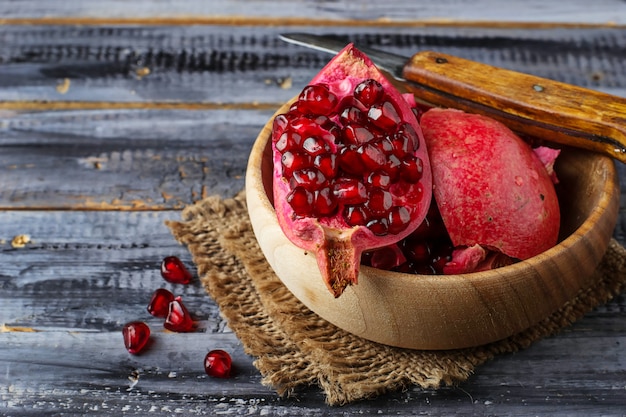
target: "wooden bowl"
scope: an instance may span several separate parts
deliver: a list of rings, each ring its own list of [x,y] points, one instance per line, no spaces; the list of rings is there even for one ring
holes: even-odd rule
[[[376,342],[400,347],[430,350],[453,349],[480,345],[505,338],[530,327],[560,308],[580,290],[591,285],[593,273],[606,250],[615,226],[619,207],[619,185],[614,162],[607,157],[574,149],[563,149],[556,168],[561,183],[557,186],[562,214],[561,237],[558,245],[526,261],[489,271],[459,275],[429,276],[398,273],[362,266],[358,284],[350,287],[337,299],[332,296],[322,281],[314,255],[295,246],[284,235],[276,219],[272,203],[272,161],[270,141],[271,119],[261,132],[251,152],[246,175],[247,205],[254,232],[268,262],[285,286],[305,305],[324,319],[351,333]],[[288,111],[286,105],[276,114]]]

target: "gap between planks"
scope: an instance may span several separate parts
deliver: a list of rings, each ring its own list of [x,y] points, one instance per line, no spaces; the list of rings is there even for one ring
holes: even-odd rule
[[[0,101],[0,110],[44,111],[83,110],[105,110],[109,109],[132,110],[241,110],[272,110],[278,108],[285,103],[261,103],[257,102],[241,103],[192,102],[175,102],[161,101],[131,102],[91,101],[59,101],[15,100],[13,101]]]
[[[99,18],[95,17],[57,17],[53,16],[37,18],[0,18],[0,25],[28,26],[32,25],[43,26],[73,26],[77,25],[96,26],[126,25],[149,26],[186,26],[191,25],[258,26],[284,26],[288,27],[299,26],[330,27],[462,27],[489,28],[524,29],[553,29],[562,28],[573,29],[626,28],[626,24],[620,24],[610,21],[603,23],[534,22],[473,20],[441,19],[436,18],[428,19],[405,20],[381,19],[347,20],[331,19],[317,19],[290,17],[261,17],[227,16],[182,16],[161,17],[130,17],[126,18],[112,17]]]

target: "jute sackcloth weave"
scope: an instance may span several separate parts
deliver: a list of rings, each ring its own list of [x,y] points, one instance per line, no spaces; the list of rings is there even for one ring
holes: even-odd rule
[[[613,239],[595,275],[594,284],[589,288],[582,290],[558,311],[535,326],[504,340],[478,347],[444,351],[425,351],[396,348],[372,342],[346,332],[322,319],[302,304],[286,289],[267,263],[254,236],[245,205],[245,196],[241,193],[232,199],[221,199],[215,196],[206,198],[184,209],[181,221],[168,221],[167,225],[177,240],[188,247],[205,289],[218,305],[222,314],[243,345],[246,353],[256,358],[254,363],[263,377],[263,383],[274,388],[279,395],[287,395],[299,387],[317,384],[324,391],[328,405],[342,405],[412,385],[430,389],[460,382],[468,378],[477,366],[499,354],[517,351],[573,323],[595,307],[606,302],[626,289],[626,249]]]

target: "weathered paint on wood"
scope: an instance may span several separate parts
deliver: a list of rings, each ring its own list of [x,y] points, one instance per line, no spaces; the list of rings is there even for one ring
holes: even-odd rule
[[[314,31],[407,55],[419,49],[431,49],[626,97],[626,3],[608,0],[560,2],[529,1],[522,3],[444,1],[419,3],[396,0],[382,2],[256,1],[115,1],[54,2],[30,0],[0,3],[0,337],[0,414],[10,416],[61,415],[278,415],[301,416],[348,415],[624,415],[625,382],[626,302],[624,295],[597,309],[573,326],[518,353],[497,358],[479,369],[465,384],[440,390],[410,389],[340,408],[328,408],[316,388],[301,390],[294,398],[281,399],[261,383],[261,377],[198,282],[184,288],[165,283],[157,274],[161,257],[174,254],[190,263],[190,254],[171,237],[163,221],[179,218],[179,209],[208,194],[232,195],[242,188],[247,154],[257,133],[277,106],[297,93],[330,57],[278,41],[277,34],[287,31]],[[166,332],[144,309],[153,289],[164,286],[182,295],[198,322],[198,332],[183,335]],[[146,354],[131,357],[123,348],[120,329],[127,320],[147,319],[155,332],[154,343]],[[204,375],[201,362],[207,350],[218,347],[231,351],[238,372],[232,380],[214,380]],[[623,200],[614,237],[626,244],[626,166],[619,164]],[[13,248],[10,240],[25,233],[32,241],[22,248]]]
[[[449,0],[430,2],[416,2],[400,0],[385,1],[365,0],[355,2],[302,0],[296,1],[256,0],[253,7],[247,7],[243,2],[224,0],[213,0],[209,2],[198,0],[169,0],[161,1],[141,0],[130,2],[122,0],[86,1],[70,3],[29,0],[16,2],[5,2],[0,5],[0,15],[7,19],[40,19],[84,18],[101,19],[114,18],[127,20],[138,19],[179,19],[186,23],[195,19],[205,22],[221,21],[225,24],[232,23],[234,18],[271,22],[282,19],[289,19],[295,24],[313,20],[328,21],[334,24],[357,24],[364,21],[378,24],[387,22],[397,25],[402,22],[412,22],[417,25],[430,24],[457,24],[465,22],[476,22],[495,25],[501,22],[583,24],[618,25],[626,23],[626,6],[622,2],[611,0],[599,0],[592,4],[583,0],[570,1],[566,3],[531,0],[504,5],[496,0],[484,0],[478,3]]]

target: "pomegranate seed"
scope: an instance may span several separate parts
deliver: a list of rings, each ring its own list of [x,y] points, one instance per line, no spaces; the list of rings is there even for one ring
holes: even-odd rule
[[[400,171],[401,177],[407,182],[413,184],[417,183],[422,177],[423,173],[423,161],[419,158],[412,157],[410,158],[406,158],[402,161],[402,165]]]
[[[276,149],[283,152],[297,148],[302,143],[302,139],[301,135],[297,133],[290,130],[288,130],[283,133],[279,137],[275,144]]]
[[[368,117],[373,124],[381,129],[386,130],[390,130],[396,127],[396,126],[401,120],[399,115],[397,111],[391,102],[387,101],[381,104],[376,104],[371,107],[368,113]]]
[[[339,179],[335,182],[333,191],[335,196],[344,204],[350,205],[361,204],[366,202],[368,198],[367,191],[364,185],[359,180],[352,178],[342,178],[344,179]]]
[[[294,172],[290,181],[290,186],[293,188],[300,186],[307,190],[312,191],[320,189],[326,182],[326,178],[318,169],[314,168],[306,168]]]
[[[164,288],[158,288],[153,294],[149,304],[148,303],[147,309],[150,314],[156,317],[167,317],[169,310],[169,304],[175,299],[174,295],[168,290]]]
[[[282,155],[281,160],[283,168],[283,173],[281,174],[285,177],[291,177],[294,171],[310,167],[311,165],[310,156],[303,153],[297,152],[293,152],[287,151]]]
[[[347,224],[351,226],[364,225],[368,222],[369,214],[364,207],[360,206],[348,206],[344,209],[343,216]]]
[[[388,160],[383,169],[389,176],[392,181],[396,181],[400,173],[402,166],[402,161],[393,154],[389,156]]]
[[[388,232],[388,223],[387,219],[383,218],[379,219],[375,219],[370,221],[365,226],[373,233],[378,236],[383,236],[387,234]]]
[[[316,156],[313,162],[313,166],[317,168],[326,178],[334,178],[337,173],[337,163],[335,154],[323,154]]]
[[[385,189],[389,188],[391,184],[391,177],[384,172],[376,171],[378,172],[373,172],[368,176],[367,181],[368,184],[377,187]]]
[[[311,137],[306,138],[302,144],[302,149],[312,156],[316,156],[324,153],[328,153],[330,150],[330,148],[326,142],[322,139],[318,137],[311,136]]]
[[[405,256],[409,259],[415,262],[421,262],[423,263],[428,261],[432,254],[431,247],[426,241],[422,241],[410,242],[411,241],[403,243]]]
[[[387,158],[383,151],[374,144],[372,143],[367,143],[360,146],[357,150],[363,164],[367,169],[369,171],[377,170],[381,168],[385,165]]]
[[[161,264],[161,274],[164,279],[169,282],[179,284],[189,284],[193,277],[191,273],[187,269],[179,258],[175,256],[170,256],[165,258],[164,258]]]
[[[337,202],[330,188],[327,187],[315,192],[314,197],[314,212],[317,217],[330,216],[328,215],[334,214],[335,210],[337,207]]]
[[[281,114],[277,116],[276,116],[273,122],[273,131],[274,131],[276,135],[281,135],[287,126],[289,122],[289,117],[285,114]]]
[[[381,84],[375,80],[369,79],[362,82],[355,87],[354,94],[355,98],[365,106],[370,107],[379,101],[380,101],[384,94],[384,90]]]
[[[170,331],[179,332],[188,332],[193,329],[194,323],[187,309],[183,303],[181,297],[176,297],[169,305],[168,315],[167,316],[164,323],[164,327]]]
[[[337,97],[332,93],[330,91],[326,85],[320,84],[310,85],[304,88],[299,97],[297,107],[299,111],[305,114],[326,115],[331,114],[334,110],[338,101]]]
[[[361,123],[365,122],[365,116],[363,112],[358,108],[354,106],[348,106],[341,112],[340,117],[341,122],[345,124],[350,122]]]
[[[397,148],[396,149],[400,154],[399,156],[401,157],[406,154],[411,154],[415,152],[419,147],[419,137],[417,133],[413,127],[407,123],[403,123],[400,127],[394,136]]]
[[[388,220],[388,224],[389,232],[395,234],[405,230],[411,219],[411,215],[408,209],[404,206],[393,206],[389,212]]]
[[[392,206],[392,196],[389,192],[379,188],[372,188],[370,191],[369,201],[366,203],[369,210],[373,213],[382,215],[386,215]]]
[[[129,353],[134,354],[138,354],[147,346],[150,336],[150,327],[145,323],[140,321],[128,322],[123,328],[122,332],[125,346]]]
[[[347,144],[360,145],[374,139],[375,136],[370,130],[363,126],[355,123],[348,123],[343,130],[344,142]]]
[[[375,268],[386,270],[390,270],[400,265],[406,261],[400,250],[394,245],[392,246],[387,246],[376,250],[372,252],[371,257],[369,261],[369,265]]]
[[[310,217],[314,211],[312,206],[314,198],[314,195],[303,187],[299,186],[292,189],[290,193],[286,196],[286,200],[290,205],[294,211],[297,216],[306,217]]]
[[[223,378],[227,378],[231,375],[232,365],[232,360],[230,355],[225,351],[220,349],[216,349],[208,352],[205,358],[204,367],[206,374],[212,377]]]
[[[349,174],[360,175],[365,172],[365,168],[357,151],[357,148],[353,146],[347,146],[342,148],[339,154],[339,167],[345,172]]]

